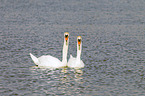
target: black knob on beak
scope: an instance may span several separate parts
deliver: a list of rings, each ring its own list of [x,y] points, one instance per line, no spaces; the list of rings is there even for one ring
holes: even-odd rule
[[[69,37],[67,36],[69,35],[65,35],[65,38]]]
[[[78,39],[78,42],[81,42],[81,39]]]

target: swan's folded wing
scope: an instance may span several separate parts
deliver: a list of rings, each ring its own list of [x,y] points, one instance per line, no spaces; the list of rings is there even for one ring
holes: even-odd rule
[[[67,63],[68,67],[70,67],[74,66],[75,62],[76,62],[76,58],[75,58],[71,55],[70,54],[70,59],[68,61],[68,65]]]
[[[70,57],[70,58],[74,58],[71,54]]]
[[[38,65],[40,66],[44,66],[56,68],[61,66],[59,65],[62,65],[62,63],[59,59],[49,55],[44,55],[38,58],[41,63],[41,64]]]
[[[81,59],[80,63],[81,62],[80,68],[83,68],[85,66],[83,61]]]

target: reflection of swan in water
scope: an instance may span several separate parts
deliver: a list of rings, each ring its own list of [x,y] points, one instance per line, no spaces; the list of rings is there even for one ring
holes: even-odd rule
[[[31,77],[35,79],[36,79],[36,77],[40,79],[38,80],[44,81],[45,79],[45,82],[41,82],[44,86],[47,89],[44,89],[44,93],[46,91],[47,93],[52,92],[52,93],[57,92],[56,91],[63,94],[70,96],[75,92],[79,90],[81,90],[85,91],[86,89],[84,84],[82,84],[86,81],[83,80],[83,74],[82,70],[77,70],[68,68],[64,68],[52,70],[49,70],[49,68],[43,68],[35,67],[31,67],[34,69],[31,69],[32,75],[35,75]],[[54,92],[51,91],[54,89],[55,89]],[[46,87],[46,86],[48,87],[49,86],[48,90]],[[39,86],[38,89],[39,91]]]
[[[76,69],[75,72],[75,81],[82,83],[84,83],[80,81],[83,80],[82,74],[83,76],[83,71],[79,69]]]
[[[84,64],[82,60],[80,59],[82,47],[82,40],[81,36],[78,36],[77,39],[77,57],[75,58],[71,55],[70,54],[70,58],[68,62],[67,66],[71,68],[76,68],[77,69],[85,67],[84,66]]]
[[[30,53],[30,55],[33,61],[37,66],[38,64],[38,67],[47,67],[54,68],[65,67],[67,64],[67,54],[68,50],[69,38],[69,34],[70,33],[66,32],[64,34],[64,38],[63,53],[62,62],[57,58],[54,57],[49,55],[44,55],[38,58],[36,57]]]
[[[79,90],[86,90],[83,84],[84,83],[83,76],[82,77],[83,73],[82,70],[78,70],[80,71],[74,69],[66,68],[68,69],[63,69],[60,75],[60,80],[61,82],[59,84],[58,90],[62,90],[62,93],[66,93],[64,94],[70,96]]]
[[[73,82],[74,81],[78,83],[83,83],[83,79],[82,74],[83,76],[83,71],[80,69],[69,69],[68,71],[68,68],[63,68],[61,72],[63,74],[59,74],[62,76],[59,76],[64,78],[61,79],[63,83],[68,82]]]

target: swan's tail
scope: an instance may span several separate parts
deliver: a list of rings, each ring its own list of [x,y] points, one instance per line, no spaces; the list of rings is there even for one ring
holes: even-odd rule
[[[30,53],[30,56],[35,64],[38,65],[39,63],[39,62],[38,58],[34,56],[34,55]]]

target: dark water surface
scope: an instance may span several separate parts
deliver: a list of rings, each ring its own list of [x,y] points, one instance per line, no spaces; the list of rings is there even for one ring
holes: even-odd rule
[[[145,0],[1,0],[0,3],[0,95],[3,96],[14,95],[23,96],[21,95],[30,96],[60,95],[88,96],[145,96]],[[70,68],[51,70],[36,67],[29,55],[30,52],[36,56],[40,56],[45,54],[49,54],[58,58],[61,60],[62,53],[63,36],[64,32],[70,32],[70,40],[68,58],[70,54],[76,57],[76,36],[81,35],[83,39],[83,48],[81,57],[85,64],[85,68],[78,70],[70,69]]]

